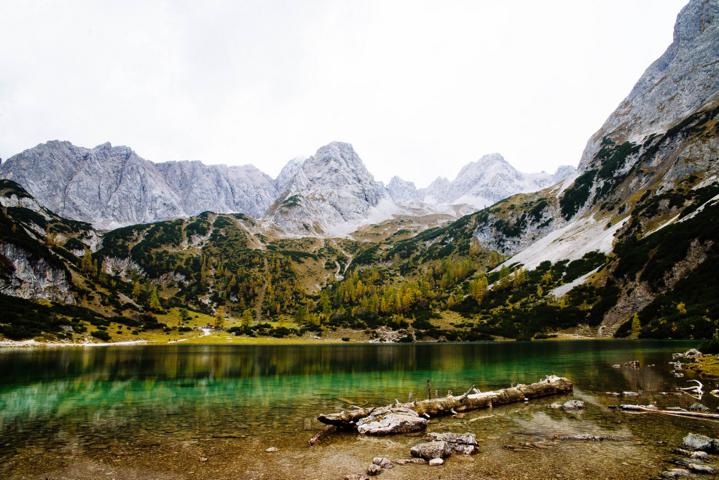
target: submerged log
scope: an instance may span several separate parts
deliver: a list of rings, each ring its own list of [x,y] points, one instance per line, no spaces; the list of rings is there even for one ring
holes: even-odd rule
[[[719,421],[719,414],[697,412],[674,409],[660,409],[656,406],[648,405],[620,404],[622,405],[610,405],[609,409],[639,413],[658,414],[671,416],[693,418],[707,420]]]
[[[337,427],[331,425],[327,425],[324,429],[315,434],[308,442],[310,446],[313,446],[321,441],[321,440],[335,432],[337,429]]]
[[[449,395],[445,397],[435,398],[405,403],[398,403],[382,407],[366,408],[359,408],[328,414],[322,414],[317,418],[322,423],[344,429],[356,430],[358,421],[368,416],[385,414],[395,409],[410,409],[427,418],[446,415],[451,415],[462,412],[494,407],[553,395],[570,393],[573,389],[573,383],[566,378],[552,375],[532,384],[516,386],[489,392],[479,392],[473,387],[461,396]]]

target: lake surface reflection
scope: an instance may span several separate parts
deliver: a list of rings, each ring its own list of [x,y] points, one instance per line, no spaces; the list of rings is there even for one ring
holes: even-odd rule
[[[673,353],[695,345],[691,342],[633,341],[578,341],[558,342],[459,344],[263,346],[161,346],[0,350],[0,477],[40,478],[49,472],[59,478],[83,478],[86,472],[67,470],[73,456],[96,465],[132,465],[136,455],[161,449],[164,461],[181,464],[182,449],[203,448],[220,456],[226,447],[244,453],[275,443],[300,455],[308,437],[320,426],[314,419],[318,413],[344,408],[349,404],[381,404],[408,397],[423,398],[427,379],[440,394],[462,392],[472,385],[485,390],[536,381],[548,373],[572,378],[580,395],[601,395],[608,391],[636,390],[655,397],[678,386],[666,365]],[[200,474],[158,465],[155,477],[164,471],[171,478],[199,478],[208,473],[221,479],[224,469]],[[639,359],[643,369],[612,369],[613,364]],[[144,478],[142,464],[117,476]],[[38,451],[47,456],[44,462],[38,462]]]

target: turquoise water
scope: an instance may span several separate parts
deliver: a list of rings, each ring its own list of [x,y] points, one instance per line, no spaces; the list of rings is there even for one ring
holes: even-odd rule
[[[428,378],[439,394],[463,392],[472,384],[485,391],[518,383],[531,383],[549,373],[570,377],[580,395],[603,397],[604,392],[630,390],[658,399],[684,381],[671,377],[667,365],[672,353],[695,345],[690,342],[637,341],[578,341],[560,342],[461,344],[282,346],[151,346],[0,350],[0,477],[41,478],[49,474],[62,478],[93,478],[87,469],[122,468],[125,476],[145,478],[146,461],[156,468],[153,475],[166,475],[170,478],[199,478],[208,473],[222,479],[224,471],[216,460],[223,455],[250,455],[240,469],[249,468],[261,446],[278,444],[304,462],[322,461],[330,449],[342,445],[352,451],[358,439],[344,435],[327,448],[303,454],[307,438],[321,426],[314,420],[318,413],[346,408],[350,404],[380,404],[424,396]],[[258,478],[275,478],[262,472],[262,465],[279,476],[288,457],[277,455],[256,466]],[[204,474],[180,468],[189,456],[197,455]],[[612,369],[613,364],[639,359],[643,369]],[[367,445],[361,444],[355,455],[362,456]],[[598,410],[595,425],[607,414]],[[355,458],[342,460],[349,469]],[[163,452],[153,462],[152,450]],[[202,461],[210,452],[214,461]],[[206,470],[217,462],[216,470]]]

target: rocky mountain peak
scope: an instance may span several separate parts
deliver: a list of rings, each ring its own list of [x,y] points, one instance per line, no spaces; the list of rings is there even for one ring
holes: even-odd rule
[[[290,234],[305,235],[344,234],[361,225],[380,222],[397,214],[414,215],[418,212],[455,214],[480,208],[515,193],[538,189],[553,183],[553,176],[546,174],[525,175],[517,171],[499,154],[486,155],[464,167],[454,182],[440,177],[424,190],[396,176],[387,187],[375,180],[350,143],[333,142],[321,147],[310,158],[296,158],[287,163],[276,178],[272,179],[254,166],[206,165],[199,161],[184,160],[154,163],[142,158],[128,147],[104,143],[91,149],[74,146],[70,142],[50,141],[16,155],[0,166],[0,177],[16,180],[47,207],[65,217],[91,222],[102,229],[194,215],[204,211],[245,213],[256,218],[266,217],[269,223]]]
[[[692,0],[681,10],[677,18],[674,30],[674,42],[678,44],[694,43],[697,39],[711,29],[716,29],[719,24],[719,4],[714,0]]]
[[[105,142],[101,144],[96,146],[93,150],[97,151],[98,152],[107,152],[111,151],[113,147],[111,143],[112,142]]]
[[[420,191],[423,200],[429,204],[445,204],[448,197],[449,199],[449,194],[452,184],[446,177],[438,177],[427,186]]]
[[[130,147],[121,145],[117,146],[113,146],[110,142],[105,142],[89,150],[93,155],[87,155],[85,159],[92,157],[99,160],[104,160],[112,157],[128,159],[133,156],[140,158],[136,154]]]
[[[332,141],[326,145],[319,147],[314,157],[314,158],[318,159],[340,161],[357,164],[362,164],[361,160],[350,143],[337,141]]]
[[[655,286],[675,277],[677,264],[660,274],[671,263],[660,253],[651,253],[649,262],[661,259],[656,271],[640,264],[648,261],[645,253],[657,247],[656,241],[664,235],[677,235],[667,245],[667,255],[674,255],[676,262],[696,261],[688,245],[699,245],[711,223],[707,211],[703,227],[694,230],[685,223],[695,218],[693,213],[687,218],[682,216],[694,206],[702,210],[715,204],[719,174],[717,125],[719,111],[719,2],[715,0],[692,0],[680,11],[675,25],[673,42],[662,55],[647,68],[628,95],[587,143],[580,165],[580,176],[556,189],[545,190],[538,195],[521,198],[524,208],[516,208],[516,202],[502,202],[475,231],[475,237],[485,246],[514,254],[505,265],[520,263],[527,268],[534,268],[543,261],[575,260],[593,250],[624,255],[636,268],[631,275],[615,272],[629,293],[619,300],[614,313],[609,313],[605,319],[623,315],[622,322],[653,300],[644,278],[634,273],[652,271],[658,280]],[[527,222],[526,211],[536,208],[534,217]],[[512,224],[516,229],[497,228]],[[679,261],[685,251],[688,258]],[[658,310],[651,312],[652,319]]]
[[[357,193],[365,196],[368,202],[375,205],[383,189],[380,183],[376,182],[350,143],[333,142],[318,149],[316,153],[301,163],[301,166],[296,165],[289,167],[289,171],[296,170],[296,174],[288,184],[287,189],[289,194],[301,193],[306,195],[312,193],[326,194],[329,189],[350,189]]]
[[[487,166],[496,164],[500,164],[509,166],[509,164],[504,158],[502,154],[496,152],[483,155],[477,160],[471,163],[467,165],[483,165]]]
[[[448,188],[451,184],[450,180],[445,177],[438,177],[430,183],[427,188],[432,190]]]
[[[502,155],[498,153],[484,155],[479,159],[464,166],[460,171],[456,179],[461,180],[465,182],[470,181],[474,181],[475,179],[499,175],[505,175],[514,178],[522,177],[520,173],[506,161]]]
[[[314,156],[309,158],[303,165],[303,169],[309,178],[334,182],[332,176],[337,174],[348,177],[345,180],[364,182],[373,182],[374,179],[367,169],[359,156],[355,151],[351,144],[342,142],[334,142],[319,148]]]
[[[628,141],[639,144],[650,134],[663,131],[716,97],[719,91],[719,54],[719,3],[715,0],[691,0],[680,12],[675,23],[674,40],[661,57],[651,64],[628,95],[588,142],[581,159],[579,171],[585,171],[596,166],[594,160],[606,137],[616,143]]]
[[[341,142],[333,142],[318,149],[315,155],[305,160],[297,170],[294,176],[275,205],[271,218],[273,223],[287,232],[297,234],[346,234],[365,222],[371,217],[370,210],[377,206],[383,199],[393,204],[387,191],[381,183],[376,182],[350,144]],[[394,210],[395,206],[391,205],[389,210]]]
[[[556,183],[573,174],[575,168],[568,166],[558,169],[556,174],[538,173],[528,174],[518,171],[498,153],[484,155],[477,160],[466,165],[462,168],[456,178],[451,182],[444,178],[439,178],[426,188],[421,190],[425,202],[431,204],[458,205],[466,205],[473,209],[483,208],[502,199],[517,193],[535,191]]]

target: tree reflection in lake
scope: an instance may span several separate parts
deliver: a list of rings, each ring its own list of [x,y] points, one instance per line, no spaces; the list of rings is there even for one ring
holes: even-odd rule
[[[535,381],[549,373],[567,376],[575,382],[578,395],[602,394],[607,391],[642,390],[646,398],[660,397],[662,391],[672,390],[677,381],[665,368],[672,352],[688,348],[692,343],[649,341],[581,341],[557,342],[462,344],[281,346],[161,346],[0,350],[0,459],[6,467],[21,461],[28,449],[67,454],[68,449],[87,455],[95,451],[118,452],[149,445],[175,445],[201,441],[209,445],[221,439],[273,440],[302,449],[309,435],[306,430],[320,427],[314,419],[318,413],[346,407],[346,402],[380,404],[407,397],[411,391],[416,399],[423,395],[427,378],[443,395],[448,389],[458,393],[473,384],[484,390]],[[473,425],[481,433],[485,427],[517,429],[517,422],[497,419]],[[637,359],[643,367],[639,369],[614,369],[611,365]],[[599,427],[604,417],[586,417],[584,421]],[[534,422],[550,419],[543,413]]]

